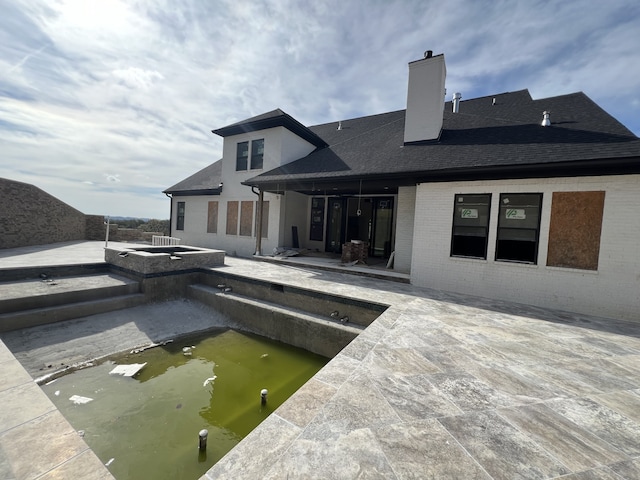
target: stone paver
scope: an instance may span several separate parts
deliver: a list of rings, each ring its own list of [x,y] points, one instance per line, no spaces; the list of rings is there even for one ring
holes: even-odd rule
[[[420,288],[405,284],[280,264],[258,263],[247,259],[226,258],[225,272],[388,304],[389,309],[205,475],[203,479],[357,478],[574,479],[640,479],[640,324],[555,311]],[[155,333],[162,336],[162,326]]]

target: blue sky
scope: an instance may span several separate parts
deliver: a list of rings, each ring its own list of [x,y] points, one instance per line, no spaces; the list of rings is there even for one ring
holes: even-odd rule
[[[636,0],[507,1],[491,0],[322,1],[158,0],[3,0],[0,13],[0,176],[34,184],[85,213],[169,218],[169,200],[160,192],[221,157],[222,141],[211,130],[279,107],[306,125],[311,125],[406,108],[407,63],[420,58],[427,48],[446,55],[448,92],[462,92],[463,99],[528,88],[535,99],[581,91],[640,136],[640,3]]]

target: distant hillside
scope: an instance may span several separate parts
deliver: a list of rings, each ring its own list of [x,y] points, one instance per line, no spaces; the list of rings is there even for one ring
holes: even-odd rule
[[[151,219],[149,218],[134,217],[116,216],[109,216],[110,221],[127,221],[138,220],[145,223],[149,221]]]

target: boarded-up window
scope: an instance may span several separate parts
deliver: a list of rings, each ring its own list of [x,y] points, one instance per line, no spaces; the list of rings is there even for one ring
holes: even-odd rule
[[[227,204],[227,210],[226,233],[228,235],[238,235],[238,201],[228,201]]]
[[[591,270],[597,270],[598,264],[600,242],[605,191],[589,191],[587,192],[554,192],[552,198],[547,265],[552,266]]]
[[[241,201],[240,224],[240,236],[252,236],[253,214],[253,201]]]
[[[209,201],[208,204],[207,228],[207,233],[217,233],[218,211],[218,201]]]
[[[268,238],[268,231],[269,209],[269,202],[264,200],[263,204],[263,208],[262,231],[262,238]],[[256,202],[256,222],[255,231],[257,231],[258,213],[259,206],[259,202]]]

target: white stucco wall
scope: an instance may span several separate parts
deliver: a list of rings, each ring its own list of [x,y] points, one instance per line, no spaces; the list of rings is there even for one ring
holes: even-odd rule
[[[224,195],[219,196],[182,196],[173,198],[172,236],[180,238],[181,244],[225,250],[229,255],[250,256],[255,253],[256,240],[255,235],[255,220],[257,213],[255,203],[254,206],[252,236],[226,235],[227,207],[227,201],[257,201],[257,196],[251,193],[251,197]],[[270,253],[278,244],[278,226],[280,214],[280,196],[264,194],[264,200],[269,202],[269,214],[268,237],[262,239],[262,253]],[[217,233],[207,233],[208,201],[218,201],[218,214]],[[185,221],[184,230],[176,230],[176,215],[178,202],[185,202]]]
[[[640,216],[637,212],[640,202],[640,175],[621,176],[444,183],[421,184],[417,188],[411,278],[413,284],[445,290],[459,292],[576,312],[623,319],[640,320],[640,256],[637,251],[640,238]],[[590,271],[546,266],[552,192],[605,191],[605,198],[598,270]],[[494,261],[497,229],[499,193],[543,192],[538,260],[537,266]],[[450,254],[454,196],[456,194],[492,193],[492,200],[487,260],[452,258]]]
[[[222,173],[223,190],[219,196],[177,196],[173,198],[172,235],[181,239],[183,244],[220,249],[225,250],[229,255],[250,256],[255,253],[255,230],[251,236],[226,235],[227,205],[229,201],[249,201],[256,202],[258,197],[248,187],[240,183],[267,171],[305,156],[315,149],[314,146],[282,127],[268,129],[224,138]],[[286,213],[298,223],[301,238],[303,239],[305,222],[294,217],[306,209],[306,200],[296,202],[292,200],[285,210],[284,196],[265,193],[264,200],[269,202],[269,223],[268,238],[262,240],[262,253],[271,253],[276,246],[291,245],[291,229],[287,230],[280,226],[281,215]],[[264,138],[264,147],[263,168],[236,171],[237,142],[250,141]],[[219,201],[217,233],[207,233],[208,201]],[[185,202],[185,221],[184,230],[178,231],[176,227],[177,202]],[[257,212],[254,205],[253,226],[254,231]]]
[[[288,247],[292,247],[293,243],[292,226],[296,226],[298,230],[299,247],[306,248],[306,241],[308,238],[308,220],[310,208],[309,197],[305,195],[289,191],[284,196],[284,215],[282,218],[282,224],[283,228],[281,237],[283,243],[279,246]]]
[[[305,156],[313,151],[315,147],[283,127],[277,127],[268,129],[226,137],[223,146],[223,156],[222,177],[225,191],[229,188],[234,192],[241,191],[244,187],[239,184],[248,179]],[[264,139],[264,146],[263,169],[236,171],[237,144],[240,142],[256,140],[257,139]]]
[[[446,70],[444,55],[439,55],[434,57],[422,59],[409,63],[409,74],[404,137],[404,142],[411,142],[435,139],[439,137],[443,122]]]
[[[396,219],[396,224],[394,270],[406,273],[410,272],[412,254],[414,229],[416,186],[409,187],[400,187],[398,193],[396,205],[397,210]]]

